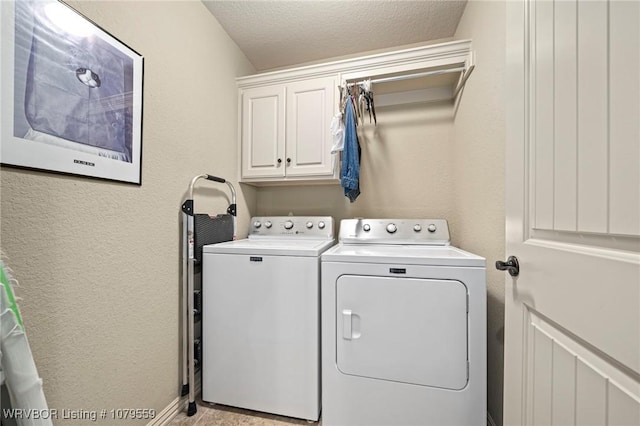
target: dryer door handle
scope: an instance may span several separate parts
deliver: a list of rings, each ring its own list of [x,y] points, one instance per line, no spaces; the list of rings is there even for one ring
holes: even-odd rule
[[[343,322],[343,339],[347,340],[351,340],[352,338],[352,311],[347,309],[342,310]]]
[[[342,309],[343,325],[343,339],[348,340],[353,340],[357,339],[361,337],[360,328],[360,316],[354,313],[349,309]]]

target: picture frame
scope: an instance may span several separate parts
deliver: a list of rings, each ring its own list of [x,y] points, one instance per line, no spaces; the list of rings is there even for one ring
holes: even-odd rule
[[[2,89],[0,97],[0,163],[5,166],[38,170],[103,179],[141,185],[142,144],[143,56],[63,2],[55,0],[17,0],[13,1],[0,1],[0,22],[1,46],[0,82]]]

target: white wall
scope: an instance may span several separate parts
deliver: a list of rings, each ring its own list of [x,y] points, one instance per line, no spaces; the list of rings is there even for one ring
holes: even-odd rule
[[[33,353],[50,407],[61,409],[163,408],[178,396],[180,381],[179,305],[180,289],[180,207],[192,176],[210,173],[234,180],[237,175],[237,95],[234,77],[252,72],[253,68],[200,1],[126,1],[74,1],[71,5],[144,56],[144,99],[142,187],[132,185],[2,167],[0,175],[1,193],[1,245],[20,285],[16,290]],[[196,210],[217,213],[226,210],[226,185],[202,185],[196,194]],[[247,230],[249,211],[255,209],[255,189],[237,186],[240,230]],[[60,421],[56,424],[77,423],[70,421]]]
[[[455,36],[461,39],[472,39],[476,58],[476,67],[464,90],[453,128],[453,138],[455,210],[451,216],[456,223],[453,243],[487,258],[487,296],[488,410],[497,425],[502,425],[503,351],[504,315],[504,272],[497,271],[494,266],[495,260],[504,259],[505,226],[504,221],[504,154],[505,150],[504,87],[505,45],[505,3],[501,1],[470,0],[467,4]]]
[[[361,194],[353,204],[349,202],[339,185],[320,186],[265,187],[258,190],[257,213],[263,215],[287,214],[291,212],[296,215],[332,215],[337,220],[354,217],[445,217],[453,207],[452,178],[450,139],[452,124],[452,107],[447,104],[416,104],[389,107],[376,109],[378,125],[366,123],[360,126],[360,143],[362,150],[360,184]]]

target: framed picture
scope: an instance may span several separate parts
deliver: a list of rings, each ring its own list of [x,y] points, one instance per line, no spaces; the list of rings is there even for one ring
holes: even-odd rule
[[[0,71],[1,96],[0,161],[3,165],[93,177],[141,185],[143,60],[142,56],[64,3],[53,0],[0,1],[1,62]]]

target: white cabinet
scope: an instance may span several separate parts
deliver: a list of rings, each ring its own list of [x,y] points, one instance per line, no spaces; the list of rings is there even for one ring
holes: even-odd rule
[[[337,106],[335,93],[337,89],[337,81],[335,77],[321,77],[240,89],[241,105],[241,181],[251,183],[270,183],[313,181],[337,181],[337,171],[330,153],[332,141],[330,130],[331,119]]]

